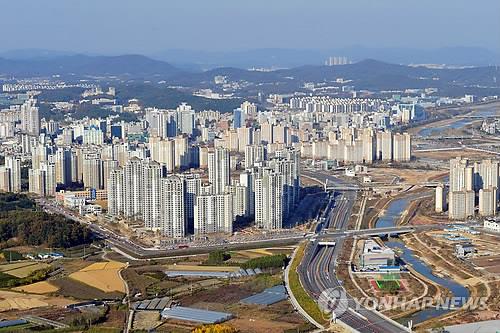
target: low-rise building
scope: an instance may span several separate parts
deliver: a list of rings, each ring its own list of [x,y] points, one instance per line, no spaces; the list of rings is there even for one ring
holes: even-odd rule
[[[483,227],[488,230],[496,232],[500,232],[500,220],[492,218],[488,219],[486,219],[483,224]]]
[[[100,205],[92,204],[87,204],[89,205],[85,205],[79,206],[79,211],[80,215],[89,215],[87,214],[100,215],[102,212],[102,208]]]
[[[455,255],[460,258],[463,258],[472,255],[474,252],[475,254],[475,249],[473,245],[470,243],[461,243],[455,245]]]
[[[378,270],[382,267],[390,266],[394,266],[395,262],[395,254],[393,250],[387,247],[381,246],[371,239],[364,241],[363,251],[360,257],[360,264],[362,269],[367,270]]]

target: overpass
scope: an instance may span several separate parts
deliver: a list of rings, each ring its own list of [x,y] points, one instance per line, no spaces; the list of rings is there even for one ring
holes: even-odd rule
[[[416,231],[416,226],[400,226],[398,227],[376,228],[356,230],[347,230],[343,231],[339,230],[332,230],[326,229],[324,234],[319,237],[320,241],[325,241],[329,239],[333,239],[341,237],[360,236],[374,236],[390,234],[391,235],[397,235],[401,234],[410,233]]]
[[[454,225],[452,224],[430,224],[426,225],[399,226],[354,230],[345,230],[325,229],[323,234],[319,235],[318,238],[319,241],[326,241],[340,238],[356,236],[360,237],[367,236],[392,235],[396,235],[414,232],[419,231],[436,230],[445,228]]]
[[[357,191],[361,189],[359,187],[349,186],[325,186],[325,191]]]
[[[426,182],[419,184],[422,186],[427,187],[431,187],[433,188],[438,186],[439,185],[449,186],[449,182],[441,182],[433,181],[435,182],[429,181],[431,182]]]

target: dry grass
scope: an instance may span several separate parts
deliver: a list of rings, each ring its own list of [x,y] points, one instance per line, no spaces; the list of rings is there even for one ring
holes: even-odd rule
[[[16,291],[23,292],[37,294],[46,294],[55,292],[59,290],[60,289],[56,286],[55,286],[49,282],[45,281],[40,281],[42,282],[38,282],[31,284],[14,288],[12,289]]]
[[[126,266],[125,264],[118,262],[100,262],[89,265],[77,272],[70,274],[69,277],[73,279],[98,289],[105,292],[118,292],[125,293],[125,286],[119,275],[119,270]]]

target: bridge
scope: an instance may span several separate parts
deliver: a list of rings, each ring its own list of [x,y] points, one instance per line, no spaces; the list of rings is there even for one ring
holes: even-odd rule
[[[343,231],[337,230],[325,229],[325,233],[319,237],[321,241],[325,241],[328,239],[333,239],[341,237],[360,236],[367,236],[390,235],[398,235],[413,232],[417,229],[413,226],[397,226],[399,227],[376,228],[357,230],[347,230]]]
[[[438,186],[439,185],[449,186],[449,182],[445,182],[429,181],[430,182],[426,182],[419,184],[422,186],[427,187],[431,187],[433,188]]]
[[[339,238],[356,236],[360,237],[367,236],[396,235],[404,234],[413,232],[418,231],[435,230],[444,228],[448,226],[452,226],[454,224],[430,224],[428,225],[421,225],[403,226],[387,227],[366,229],[356,230],[345,230],[325,229],[325,233],[318,236],[318,240],[322,242],[326,242],[330,240]]]
[[[325,191],[357,191],[361,189],[359,187],[349,186],[325,186]]]
[[[336,244],[336,242],[335,241],[331,241],[323,240],[318,242],[318,245],[323,246],[335,246]]]

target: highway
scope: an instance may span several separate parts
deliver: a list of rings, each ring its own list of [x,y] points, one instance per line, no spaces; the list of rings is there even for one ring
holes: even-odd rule
[[[313,238],[307,247],[303,260],[299,266],[298,271],[302,284],[307,291],[314,299],[318,300],[322,292],[331,288],[342,288],[342,281],[337,280],[336,271],[338,257],[343,247],[344,237],[335,237],[335,246],[319,246],[320,238],[328,236],[327,229],[338,229],[342,234],[347,230],[349,219],[352,213],[352,209],[356,199],[356,193],[352,191],[345,191],[343,192],[335,192],[330,195],[329,201],[320,219],[320,223],[316,231],[317,237]],[[348,307],[346,311],[339,311],[336,319],[341,321],[355,330],[362,333],[376,332],[379,333],[398,333],[407,331],[399,325],[391,320],[381,317],[377,312],[366,309],[362,307],[358,307],[353,298],[347,295],[343,301]]]

